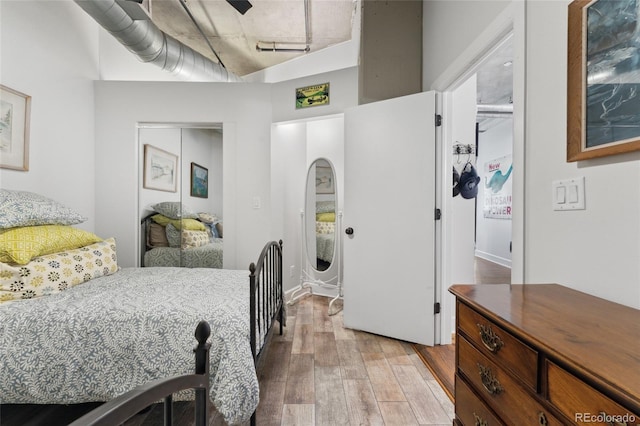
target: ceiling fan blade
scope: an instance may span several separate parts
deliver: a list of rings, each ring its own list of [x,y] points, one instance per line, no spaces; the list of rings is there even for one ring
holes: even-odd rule
[[[232,6],[240,13],[243,15],[252,7],[252,5],[249,1],[245,0],[227,0],[228,3]]]

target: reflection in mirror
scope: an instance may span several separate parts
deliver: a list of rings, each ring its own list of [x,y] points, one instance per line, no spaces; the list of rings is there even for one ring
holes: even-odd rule
[[[223,140],[221,127],[205,127],[153,123],[149,125],[141,125],[138,132],[141,157],[141,172],[139,192],[139,206],[141,222],[141,249],[140,266],[155,266],[223,268],[222,202],[223,174]]]
[[[336,233],[336,196],[335,173],[331,163],[325,159],[318,159],[311,164],[308,172],[306,192],[306,237],[306,249],[309,262],[317,271],[327,271],[334,260]]]

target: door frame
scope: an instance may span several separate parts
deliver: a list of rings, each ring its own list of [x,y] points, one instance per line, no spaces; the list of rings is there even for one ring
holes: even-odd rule
[[[525,53],[526,39],[526,2],[511,2],[475,40],[434,82],[430,89],[442,93],[443,128],[440,147],[450,146],[453,123],[446,118],[452,116],[453,91],[477,71],[483,60],[493,52],[506,38],[513,37],[514,54],[513,63],[513,163],[514,167],[513,176],[512,254],[511,283],[524,283],[525,271],[525,243],[524,238],[525,208],[525,77],[526,57]],[[440,318],[436,321],[435,344],[450,344],[452,335],[455,331],[455,300],[447,291],[451,285],[452,257],[452,243],[453,224],[451,218],[452,204],[450,174],[452,167],[451,153],[441,148],[437,154],[437,172],[439,179],[437,194],[437,202],[442,211],[441,232],[438,243],[439,249],[435,301],[441,305]]]

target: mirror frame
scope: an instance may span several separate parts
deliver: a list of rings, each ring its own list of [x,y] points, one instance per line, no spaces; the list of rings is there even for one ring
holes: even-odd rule
[[[305,183],[304,212],[303,232],[304,244],[306,255],[306,260],[315,272],[324,273],[331,270],[340,261],[337,257],[339,240],[338,217],[339,212],[337,176],[334,164],[327,157],[318,157],[311,162],[308,167]],[[315,196],[313,200],[309,199],[310,193],[310,189],[315,187],[312,180],[312,170],[314,173],[314,179],[319,161],[327,164],[330,169],[332,181],[332,188],[327,188],[327,192],[320,192],[320,194],[333,194],[334,210],[336,216],[333,235],[333,249],[331,262],[326,269],[319,269],[317,263],[317,259],[311,259],[310,254],[310,248],[311,240],[316,244],[316,238],[310,238],[311,234],[316,235],[316,222],[315,217],[316,211],[315,207],[318,193],[316,188],[314,194]],[[308,208],[313,205],[313,209]],[[313,251],[315,253],[315,246]]]

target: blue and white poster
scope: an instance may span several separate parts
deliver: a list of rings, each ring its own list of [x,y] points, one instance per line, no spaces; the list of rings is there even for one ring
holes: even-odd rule
[[[485,163],[484,170],[484,181],[483,185],[484,189],[484,205],[483,210],[485,218],[508,219],[512,219],[512,155],[508,155]]]

